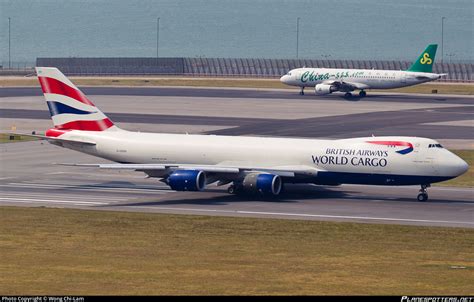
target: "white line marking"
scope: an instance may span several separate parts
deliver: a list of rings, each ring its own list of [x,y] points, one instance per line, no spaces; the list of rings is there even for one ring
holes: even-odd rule
[[[466,192],[470,192],[474,193],[474,188],[458,187],[460,188],[450,187],[443,187],[433,186],[428,189],[428,191],[436,190],[435,191],[439,190],[440,191],[447,191]],[[341,185],[341,188],[347,187],[364,188],[379,188],[381,187],[377,187],[368,185],[358,185],[345,184]],[[407,189],[419,190],[419,186],[394,186],[391,188],[399,188],[403,191],[403,188]]]
[[[474,222],[453,221],[433,220],[414,219],[400,218],[377,217],[357,216],[326,215],[310,214],[293,213],[271,212],[245,211],[237,210],[222,210],[206,209],[184,208],[163,207],[157,206],[158,207],[142,206],[130,206],[136,208],[144,208],[157,210],[184,211],[208,212],[221,213],[254,214],[261,215],[282,216],[301,217],[324,218],[350,219],[365,220],[397,221],[400,222],[415,222],[438,223],[463,224],[474,225]]]
[[[140,188],[126,187],[104,186],[97,185],[77,184],[70,183],[62,184],[58,185],[58,184],[35,183],[25,183],[21,182],[23,183],[10,183],[8,184],[27,186],[32,186],[30,185],[39,186],[60,187],[76,186],[80,186],[88,188],[110,189],[123,190],[131,190],[150,191],[154,191],[152,192],[161,191],[165,191],[163,190],[151,188]],[[170,190],[165,190],[168,191]]]
[[[50,172],[45,175],[62,175],[66,174],[77,175],[86,175],[89,177],[92,175],[102,177],[106,176],[115,177],[133,178],[136,179],[143,179],[146,177],[137,175],[135,171],[135,175],[116,174],[108,173],[89,173],[69,172]]]
[[[34,204],[48,204],[47,202],[43,202],[39,201],[38,202],[34,201],[27,201],[13,200],[9,200],[7,201],[1,201],[1,203],[19,203]],[[82,206],[86,206],[89,205],[90,207],[90,204],[79,203],[79,202],[77,203],[71,203],[70,205]],[[68,207],[62,206],[59,207],[62,208],[66,208]]]
[[[462,192],[472,192],[470,193],[474,194],[474,188],[470,189],[466,189],[448,188],[432,187],[427,190],[449,191]]]
[[[91,200],[99,200],[97,201],[104,200],[108,201],[111,199],[120,201],[124,201],[129,200],[129,198],[123,197],[106,196],[102,197],[94,196],[90,196],[84,195],[86,196],[72,195],[62,195],[45,193],[43,194],[34,194],[19,192],[15,193],[9,192],[3,192],[2,195],[4,197],[17,197],[24,198],[31,197],[35,198],[39,197],[46,198],[55,198],[59,199],[64,198],[68,199]]]
[[[7,187],[25,187],[34,188],[55,189],[76,190],[87,191],[104,192],[108,192],[113,191],[119,193],[133,193],[154,194],[166,194],[175,191],[171,190],[163,190],[145,189],[123,188],[107,187],[87,186],[65,185],[53,185],[39,184],[27,183],[29,184],[21,183],[10,183],[8,184],[1,184],[0,186]]]
[[[8,202],[9,201],[14,202],[14,200],[16,201],[35,202],[57,203],[80,203],[86,205],[105,205],[110,203],[98,202],[82,202],[71,200],[59,200],[39,199],[19,198],[6,198],[0,197],[0,200]]]
[[[96,187],[101,188],[111,188],[124,189],[143,190],[158,191],[156,190],[172,191],[169,186],[165,186],[161,185],[153,186],[131,187],[110,186],[100,185],[96,185]],[[61,182],[60,184],[54,183],[46,183],[30,181],[21,181],[23,182],[15,183],[11,182],[8,184],[14,184],[33,185],[37,185],[58,186],[88,186],[83,182]],[[90,186],[95,186],[93,185],[88,185]]]

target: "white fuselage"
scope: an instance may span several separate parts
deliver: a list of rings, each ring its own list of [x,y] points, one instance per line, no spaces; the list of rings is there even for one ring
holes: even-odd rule
[[[387,185],[422,184],[445,180],[462,174],[467,168],[466,163],[433,140],[424,138],[408,137],[373,137],[333,140],[298,139],[280,138],[219,136],[211,135],[187,135],[142,133],[123,131],[105,131],[101,132],[73,130],[65,133],[60,137],[68,140],[93,142],[97,145],[82,146],[78,147],[64,142],[58,145],[121,163],[150,164],[174,164],[219,165],[230,167],[274,168],[304,166],[319,170],[317,179],[304,180],[301,182],[322,183],[361,183]],[[408,147],[372,144],[368,141],[400,141],[408,143],[414,147],[406,155],[397,152]],[[439,148],[429,147],[437,143]],[[294,179],[295,183],[302,180]]]
[[[409,86],[439,79],[441,75],[433,73],[389,70],[361,69],[344,69],[322,68],[300,68],[292,70],[285,75],[281,77],[280,81],[288,85],[303,87],[313,87],[318,84],[331,83],[335,81],[340,81],[350,83],[357,83],[360,88],[356,89],[388,89]]]

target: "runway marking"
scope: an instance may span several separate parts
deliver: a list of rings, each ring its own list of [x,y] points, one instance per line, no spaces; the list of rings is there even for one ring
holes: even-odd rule
[[[473,192],[474,194],[474,188],[468,188],[458,187],[460,188],[452,187],[440,187],[434,186],[436,187],[431,187],[427,190],[431,191],[434,190],[447,191],[466,192]],[[376,187],[368,185],[358,185],[348,184],[344,184],[340,186],[343,188],[346,187],[365,188],[376,188]],[[411,186],[403,186],[405,188],[407,188],[417,190],[419,189],[419,186],[413,186],[409,185]],[[402,188],[402,186],[398,186],[400,188]],[[398,187],[397,186],[393,186],[396,187]]]
[[[109,173],[103,172],[105,173],[91,173],[71,172],[54,172],[46,173],[46,175],[62,175],[66,174],[79,175],[85,175],[90,176],[92,175],[102,177],[106,176],[115,177],[119,177],[141,179],[145,179],[145,176],[137,176],[136,172],[131,172],[130,170],[130,173],[134,173],[134,175],[132,174],[128,175],[124,175],[124,172],[115,174]]]
[[[57,203],[71,203],[85,205],[106,205],[111,203],[99,202],[82,202],[75,200],[55,200],[43,199],[23,198],[8,198],[0,197],[0,201],[9,202],[27,202],[25,203],[32,202],[36,202]]]
[[[66,203],[62,203],[58,201],[43,202],[41,201],[35,202],[37,201],[30,201],[12,200],[9,200],[5,201],[0,201],[0,205],[3,205],[7,203],[24,203],[29,205],[38,204],[43,204],[58,203],[63,205]],[[70,205],[81,206],[92,206],[89,204],[82,203],[78,202],[74,202],[76,203],[69,203]],[[64,206],[63,206],[60,208],[68,208]]]
[[[81,191],[104,192],[108,192],[113,191],[119,193],[132,193],[153,194],[166,194],[175,191],[169,190],[164,190],[142,189],[127,188],[105,187],[93,186],[71,187],[75,185],[58,185],[36,184],[14,183],[10,183],[6,185],[2,184],[1,186],[6,187],[26,187],[30,188],[51,189],[78,190]]]
[[[36,182],[31,182],[26,181],[18,183],[10,183],[8,184],[21,185],[25,185],[48,186],[81,186],[91,188],[111,189],[130,190],[153,191],[153,192],[160,191],[174,191],[165,186],[147,186],[133,187],[129,187],[109,185],[99,185],[79,183],[66,182],[59,184],[55,184]]]
[[[470,192],[474,194],[474,188],[470,189],[465,189],[449,188],[443,188],[437,187],[435,188],[430,188],[429,190],[433,189],[436,190],[443,191],[447,191],[464,192]]]
[[[20,192],[16,193],[10,192],[2,192],[2,196],[5,197],[19,197],[24,198],[31,197],[35,198],[39,197],[46,198],[62,198],[75,199],[79,199],[79,201],[84,200],[98,200],[96,201],[104,200],[111,201],[109,200],[126,201],[130,199],[130,198],[123,197],[107,196],[100,197],[98,196],[88,196],[70,195],[46,194],[40,194],[42,193],[36,194],[26,193]]]
[[[402,218],[377,217],[357,216],[328,215],[312,214],[293,213],[271,212],[248,211],[236,210],[224,210],[206,209],[184,208],[163,207],[157,206],[158,207],[142,206],[130,206],[136,208],[144,208],[157,210],[158,209],[162,210],[179,211],[187,211],[206,212],[238,214],[252,214],[272,216],[282,216],[299,217],[322,218],[327,218],[367,220],[373,220],[405,222],[414,222],[437,223],[460,224],[474,225],[474,222],[453,221],[433,220],[414,219]]]

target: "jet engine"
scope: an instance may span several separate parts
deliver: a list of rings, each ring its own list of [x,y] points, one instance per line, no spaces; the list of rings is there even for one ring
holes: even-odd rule
[[[317,84],[315,87],[315,94],[318,95],[322,95],[329,94],[337,90],[333,86],[326,84]]]
[[[252,193],[260,193],[266,195],[275,195],[273,196],[279,195],[282,187],[282,181],[280,176],[271,174],[263,173],[253,173],[246,175],[242,182],[242,187],[245,192]]]
[[[201,191],[205,188],[206,182],[206,177],[204,171],[192,170],[177,170],[170,175],[167,179],[167,182],[171,189],[178,191]]]

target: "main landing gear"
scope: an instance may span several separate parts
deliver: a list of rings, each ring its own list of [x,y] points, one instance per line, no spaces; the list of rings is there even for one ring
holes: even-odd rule
[[[417,200],[421,202],[424,202],[428,200],[428,197],[427,188],[430,187],[430,184],[425,184],[427,185],[421,185],[421,188],[419,192],[420,192],[417,197]]]
[[[301,95],[304,95],[304,88],[306,87],[303,86],[303,88],[302,86],[299,94]]]
[[[362,89],[359,93],[359,97],[361,97],[361,98],[366,96],[368,94],[363,90]],[[351,92],[346,92],[344,96],[346,97],[344,98],[351,98],[353,96]]]
[[[231,194],[235,194],[237,193],[237,189],[236,188],[233,184],[231,185],[227,188],[228,193]]]

